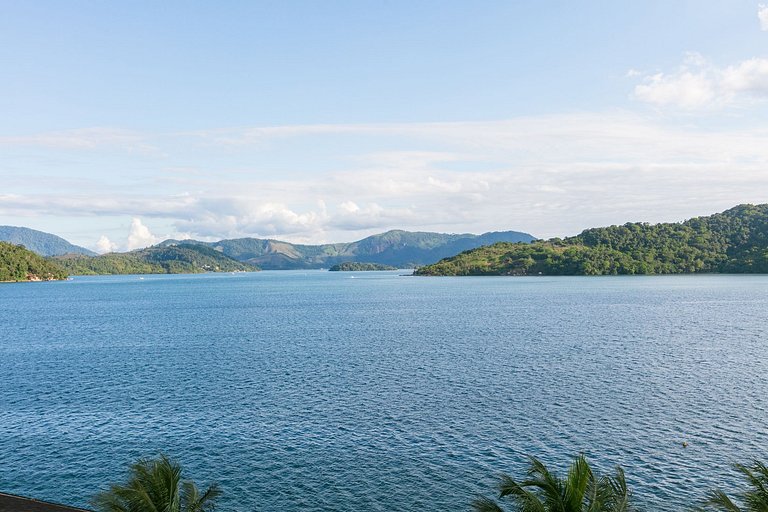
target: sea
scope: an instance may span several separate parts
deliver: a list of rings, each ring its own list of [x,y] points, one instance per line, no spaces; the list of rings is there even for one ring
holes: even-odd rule
[[[467,511],[478,496],[495,497],[500,474],[523,478],[531,455],[561,474],[581,452],[602,475],[623,467],[636,505],[644,511],[686,510],[700,502],[711,488],[738,493],[743,484],[732,463],[768,460],[768,276],[714,275],[598,277],[412,277],[408,272],[333,272],[315,270],[223,274],[78,277],[63,282],[0,284],[0,491],[83,507],[100,491],[126,479],[131,463],[163,453],[183,464],[184,475],[202,487],[215,481],[223,491],[219,511]]]

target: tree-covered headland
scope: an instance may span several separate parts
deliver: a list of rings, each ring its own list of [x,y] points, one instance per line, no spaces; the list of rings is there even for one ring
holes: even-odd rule
[[[62,266],[72,275],[148,274],[169,274],[215,272],[256,271],[257,267],[231,258],[210,247],[199,245],[181,244],[169,246],[155,246],[126,253],[111,253],[93,257],[82,255],[69,255],[54,257],[54,261]]]
[[[768,273],[768,204],[758,205],[741,205],[714,215],[694,218],[680,223],[628,223],[623,225],[589,229],[576,236],[563,239],[558,238],[526,244],[499,243],[471,250],[418,269],[415,275],[605,275],[628,274],[725,273]]]
[[[32,281],[65,279],[68,273],[60,266],[43,258],[19,245],[16,245],[4,242],[0,242],[0,281]]]

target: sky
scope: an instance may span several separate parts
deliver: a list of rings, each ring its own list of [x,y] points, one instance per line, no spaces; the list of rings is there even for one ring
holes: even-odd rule
[[[585,228],[630,222],[669,222],[714,213],[742,203],[768,203],[768,5],[740,0],[492,1],[365,0],[345,1],[204,1],[0,0],[0,224],[37,228],[100,252],[140,248],[171,237],[213,240],[251,236],[307,243],[352,241],[391,229],[456,233],[519,230],[541,238],[575,235]]]

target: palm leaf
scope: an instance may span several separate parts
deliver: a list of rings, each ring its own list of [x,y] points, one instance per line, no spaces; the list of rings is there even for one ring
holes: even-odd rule
[[[509,498],[518,512],[628,512],[632,510],[630,505],[631,495],[628,490],[623,471],[617,466],[615,476],[605,476],[598,478],[592,470],[585,456],[581,454],[572,463],[564,479],[548,469],[544,463],[534,457],[529,457],[529,466],[524,480],[518,481],[507,475],[502,475],[498,484],[499,499]],[[499,512],[501,509],[497,503],[487,498],[479,498],[472,503],[475,512]]]
[[[481,497],[472,502],[472,509],[476,512],[503,512],[503,510],[491,499],[485,497]]]
[[[742,512],[740,508],[732,502],[730,498],[721,490],[715,490],[709,492],[703,505],[713,507],[718,510],[733,512]]]
[[[182,471],[181,465],[161,454],[157,459],[141,459],[130,467],[128,481],[123,484],[113,484],[108,491],[97,494],[91,502],[98,512],[211,512],[214,508],[216,499],[221,493],[216,485],[212,485],[201,495],[194,483],[181,481]]]

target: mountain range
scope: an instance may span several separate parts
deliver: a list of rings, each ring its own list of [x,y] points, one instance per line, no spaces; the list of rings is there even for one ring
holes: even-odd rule
[[[236,260],[260,267],[265,270],[286,269],[307,269],[326,268],[346,262],[376,263],[402,268],[412,268],[432,263],[466,250],[498,242],[531,242],[536,239],[530,234],[514,231],[490,232],[479,235],[469,234],[445,234],[429,232],[414,232],[394,230],[371,236],[355,242],[317,245],[294,244],[272,239],[244,238],[223,240],[216,242],[204,242],[193,240],[165,240],[159,246],[190,245],[204,245]]]
[[[530,235],[513,231],[487,233],[480,235],[391,231],[350,243],[303,245],[268,239],[244,238],[212,242],[167,240],[155,246],[130,252],[92,256],[56,236],[24,228],[0,229],[3,235],[22,233],[25,237],[14,239],[42,253],[59,252],[65,247],[78,249],[80,253],[49,257],[47,261],[56,267],[43,267],[38,256],[16,245],[0,242],[0,280],[14,280],[59,278],[62,266],[70,274],[169,273],[219,271],[246,271],[263,269],[299,269],[324,268],[343,263],[389,265],[400,268],[417,267],[416,275],[583,275],[703,273],[768,273],[768,204],[755,205],[743,204],[717,214],[699,217],[676,223],[627,223],[623,225],[587,229],[578,235],[564,239],[536,240]]]
[[[395,230],[365,238],[356,242],[317,245],[295,244],[279,240],[252,238],[227,239],[216,242],[207,242],[195,240],[167,240],[155,246],[127,252],[98,255],[84,248],[72,244],[58,236],[27,228],[2,226],[0,230],[0,240],[23,246],[36,253],[50,258],[73,275],[90,274],[171,273],[215,271],[250,271],[262,269],[313,269],[330,267],[337,264],[349,262],[382,264],[402,268],[409,268],[431,263],[465,250],[501,241],[518,242],[531,242],[535,238],[529,234],[515,231],[491,232],[480,235],[468,234],[448,234]]]

